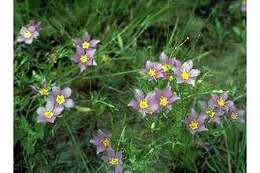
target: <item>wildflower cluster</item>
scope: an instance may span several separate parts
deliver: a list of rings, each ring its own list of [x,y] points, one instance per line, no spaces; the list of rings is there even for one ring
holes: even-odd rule
[[[192,69],[193,65],[193,61],[189,60],[181,64],[181,61],[176,59],[170,58],[163,52],[162,52],[159,58],[161,63],[158,63],[147,61],[146,60],[145,69],[141,70],[141,74],[145,75],[149,81],[162,79],[163,80],[171,81],[176,78],[177,83],[185,83],[190,84],[194,87],[196,78],[200,73],[200,71],[196,69]],[[155,88],[155,90],[150,92],[145,96],[143,92],[139,89],[135,89],[135,100],[129,101],[131,102],[127,105],[137,110],[144,116],[149,113],[150,115],[158,113],[162,111],[166,108],[170,111],[175,101],[181,99],[173,92],[171,87],[168,82],[168,85],[162,90]]]
[[[245,122],[244,115],[244,111],[242,110],[237,110],[233,101],[229,100],[228,99],[228,94],[229,93],[225,92],[219,96],[214,94],[212,95],[210,100],[207,102],[201,101],[199,102],[201,109],[201,113],[199,116],[193,108],[191,112],[185,120],[185,124],[187,128],[191,131],[191,133],[199,132],[208,130],[205,126],[205,120],[208,120],[208,123],[213,123],[220,124],[221,118],[225,116],[231,119],[232,121],[237,122],[243,123]]]
[[[49,95],[49,90],[46,83],[45,78],[42,82],[40,87],[30,86],[39,96],[49,96],[45,107],[39,107],[36,112],[38,113],[37,122],[42,123],[47,123],[45,122],[53,123],[57,117],[61,114],[65,107],[70,108],[74,107],[74,101],[70,98],[72,91],[68,86],[62,90],[58,87],[53,87],[51,92]],[[76,47],[77,50],[75,55],[72,60],[79,64],[81,72],[85,70],[87,66],[92,65],[97,65],[94,59],[94,55],[97,45],[100,41],[95,39],[91,39],[91,36],[86,31],[82,39],[78,38],[75,39]],[[19,43],[23,42],[27,44],[32,44],[33,40],[38,38],[40,29],[41,30],[40,26],[41,22],[37,22],[32,20],[26,25],[22,27],[20,31],[20,35],[18,36],[17,41]]]
[[[45,107],[39,107],[36,112],[37,112],[38,116],[37,118],[37,122],[42,123],[54,123],[55,119],[61,114],[64,109],[64,107],[71,108],[74,106],[74,101],[70,98],[72,90],[68,87],[62,90],[58,87],[53,87],[51,93],[49,93],[49,89],[48,89],[46,80],[44,79],[42,82],[40,87],[31,86],[32,89],[40,96],[48,96],[48,99],[46,104]],[[20,43],[23,42],[27,44],[32,44],[33,40],[38,38],[39,34],[40,29],[41,30],[40,26],[41,22],[31,21],[27,25],[22,27],[20,31],[20,35],[18,37],[16,41]]]
[[[88,32],[85,32],[85,33],[82,39],[78,38],[77,37],[74,41],[76,45],[76,52],[72,59],[72,61],[73,61],[79,65],[80,69],[81,73],[82,72],[89,66],[97,65],[96,61],[94,59],[94,55],[96,50],[97,44],[101,41],[96,39],[91,39],[91,37]]]
[[[212,95],[210,100],[208,102],[208,107],[205,109],[203,109],[207,111],[204,113],[210,117],[210,121],[214,121],[219,124],[219,121],[217,120],[213,120],[215,119],[215,115],[224,115],[231,119],[232,121],[236,122],[245,123],[244,112],[243,110],[237,110],[237,109],[233,101],[229,100],[228,99],[228,94],[229,93],[225,92],[219,96],[214,94]]]
[[[127,105],[129,106],[141,113],[144,117],[145,116],[148,114],[153,115],[151,114],[158,113],[164,109],[167,108],[165,109],[171,110],[174,102],[179,99],[172,91],[170,86],[168,86],[164,89],[162,90],[158,89],[154,89],[156,90],[150,92],[145,95],[144,94],[140,89],[136,89],[135,92],[135,100],[133,100]]]
[[[111,135],[102,132],[99,128],[97,136],[90,140],[90,143],[96,145],[96,150],[97,154],[102,153],[100,152],[105,152],[105,155],[102,156],[102,158],[110,167],[109,173],[123,173],[123,158],[122,153],[121,151],[117,152],[112,148],[111,141]]]
[[[169,80],[173,80],[175,76],[177,83],[185,83],[190,84],[194,86],[196,77],[200,74],[200,71],[196,69],[192,69],[193,65],[193,64],[192,60],[189,60],[181,64],[181,61],[176,59],[170,58],[163,52],[162,52],[160,56],[160,63],[158,63],[147,61],[145,65],[145,69],[141,71],[141,74],[144,74],[148,79],[148,81],[160,79]]]
[[[160,79],[169,81],[166,87],[161,90],[156,88],[145,95],[140,89],[135,89],[135,98],[127,105],[136,110],[144,116],[151,115],[156,115],[164,110],[171,111],[173,105],[176,101],[181,100],[172,89],[169,83],[175,79],[176,84],[186,83],[194,87],[197,76],[200,74],[200,70],[196,69],[193,69],[193,63],[191,59],[183,63],[179,60],[171,58],[169,58],[163,51],[160,56],[160,63],[158,63],[147,61],[144,68],[141,72],[142,75],[146,76],[149,82]],[[225,115],[229,117],[234,121],[243,123],[244,119],[243,115],[244,111],[240,110],[238,111],[234,105],[233,101],[228,100],[228,95],[226,91],[220,96],[213,94],[210,100],[207,102],[200,101],[200,103],[202,112],[199,116],[193,108],[186,119],[185,118],[184,124],[192,133],[206,131],[207,129],[205,126],[205,120],[207,119],[209,123],[214,122],[212,123],[220,124],[221,117]]]
[[[55,119],[61,114],[64,109],[64,107],[69,108],[75,107],[74,106],[74,101],[70,98],[72,91],[69,87],[67,87],[62,90],[58,87],[53,87],[48,99],[45,107],[39,107],[37,110],[38,118],[37,116],[37,121],[40,123],[44,123],[48,122],[50,123],[54,123]],[[42,90],[39,90],[39,94],[40,92]]]
[[[50,93],[45,78],[42,82],[40,87],[30,86],[39,96],[48,96],[47,102],[44,107],[39,107],[36,111],[38,115],[37,120],[38,123],[54,123],[56,118],[61,114],[65,107],[70,108],[74,107],[74,101],[70,98],[72,92],[71,88],[67,87],[61,90],[59,87],[54,86]],[[96,39],[92,39],[88,32],[85,33],[82,39],[76,38],[74,41],[76,45],[76,52],[72,59],[75,62],[79,65],[81,73],[89,66],[93,65],[97,65],[94,59],[94,55],[96,50],[97,45],[100,41]],[[98,136],[93,139],[90,142],[97,146],[97,153],[106,151],[106,155],[101,158],[111,166],[111,170],[108,172],[115,173],[122,173],[123,169],[122,164],[123,166],[122,158],[123,160],[122,152],[118,152],[114,151],[111,145],[110,135],[108,135],[99,130],[98,132]],[[25,42],[26,44],[30,44],[39,36],[40,26],[40,22],[31,21],[29,24],[23,27],[20,32],[20,36],[17,38],[17,42]]]
[[[200,70],[196,69],[193,69],[193,61],[189,60],[182,63],[181,61],[175,58],[169,58],[163,51],[159,58],[160,62],[156,62],[146,61],[145,68],[141,70],[141,74],[146,77],[149,82],[160,80],[167,81],[167,85],[162,88],[153,87],[153,90],[146,93],[141,90],[143,89],[135,89],[134,99],[127,105],[140,113],[143,117],[150,116],[156,117],[158,115],[162,112],[171,112],[174,106],[177,101],[182,101],[178,95],[181,95],[181,91],[174,88],[179,84],[187,84],[194,88],[196,83],[196,79],[200,74]],[[225,116],[236,122],[244,123],[245,122],[243,109],[238,111],[233,101],[228,100],[228,93],[225,92],[221,95],[212,95],[210,101],[200,101],[201,111],[200,115],[193,108],[184,121],[185,126],[192,133],[200,132],[208,130],[204,122],[220,124],[221,118]],[[49,91],[46,80],[44,80],[39,87],[30,86],[32,89],[37,92],[37,95],[44,96],[48,96],[45,107],[39,107],[36,111],[38,115],[37,120],[38,123],[54,123],[57,117],[63,112],[64,108],[71,108],[75,106],[73,99],[71,99],[72,90],[68,87],[61,89],[55,85],[49,93]],[[109,173],[123,173],[123,156],[121,151],[118,152],[114,150],[111,144],[111,135],[105,133],[98,129],[98,134],[89,142],[95,145],[97,154],[103,153],[102,159],[109,165]],[[85,32],[83,38],[76,38],[74,41],[76,45],[76,52],[72,59],[72,60],[79,65],[81,73],[89,66],[97,65],[94,57],[97,45],[100,41],[96,39],[92,39],[88,32]],[[38,38],[40,29],[40,22],[30,21],[30,23],[22,27],[17,42],[23,42],[26,44],[32,44],[33,40]]]
[[[242,110],[238,110],[235,105],[233,101],[229,100],[228,99],[228,94],[229,93],[225,92],[219,96],[213,94],[208,102],[208,105],[202,103],[202,108],[204,108],[205,112],[206,115],[210,118],[209,121],[210,122],[215,122],[219,124],[219,118],[215,118],[217,117],[221,117],[219,116],[224,115],[231,119],[231,120],[235,122],[244,123],[245,121],[244,115],[244,111]]]

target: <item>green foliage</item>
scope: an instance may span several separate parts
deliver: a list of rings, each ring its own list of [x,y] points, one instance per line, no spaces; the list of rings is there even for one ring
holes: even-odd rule
[[[41,173],[52,172],[76,173],[89,172],[106,172],[107,168],[89,141],[98,129],[109,131],[112,135],[112,142],[116,149],[124,151],[124,169],[135,173],[200,172],[230,172],[240,173],[245,172],[245,162],[246,138],[245,125],[235,124],[224,119],[221,127],[208,124],[209,131],[194,136],[183,126],[182,121],[192,107],[196,107],[197,100],[208,99],[212,91],[228,90],[231,97],[239,107],[245,109],[245,96],[246,91],[245,82],[245,15],[240,10],[238,1],[220,1],[215,3],[207,0],[161,0],[138,1],[124,0],[70,0],[56,1],[24,0],[26,1],[15,0],[15,23],[14,30],[16,39],[21,27],[33,19],[42,22],[42,29],[38,40],[34,41],[32,45],[15,44],[14,72],[15,78],[14,120],[15,130],[15,172],[37,172]],[[194,88],[184,85],[174,85],[174,89],[183,99],[175,104],[173,111],[168,114],[164,113],[156,120],[141,117],[138,113],[129,109],[127,105],[133,96],[133,89],[140,88],[147,92],[152,90],[156,87],[163,88],[166,82],[149,83],[138,72],[143,66],[146,60],[157,61],[161,50],[183,61],[192,58],[195,67],[201,70],[200,81]],[[70,86],[73,91],[73,97],[76,102],[76,107],[70,110],[65,111],[55,124],[37,124],[36,119],[36,108],[45,104],[46,98],[38,96],[30,89],[30,85],[39,86],[45,77],[49,87],[56,85],[61,87]],[[79,74],[79,68],[70,59],[76,50],[72,39],[80,36],[86,31],[102,41],[97,50],[96,57],[98,66],[90,68],[83,73]]]

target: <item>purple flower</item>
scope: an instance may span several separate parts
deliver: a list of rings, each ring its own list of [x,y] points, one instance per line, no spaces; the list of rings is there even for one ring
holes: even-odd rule
[[[162,90],[156,89],[155,92],[155,98],[157,102],[157,104],[161,107],[159,108],[163,108],[165,107],[169,109],[170,110],[172,109],[172,105],[176,100],[180,99],[180,98],[173,94],[171,90],[171,88],[172,87],[168,86],[166,88]]]
[[[200,132],[208,130],[205,126],[204,121],[205,123],[206,115],[199,115],[194,111],[196,110],[192,109],[191,112],[185,120],[185,124],[186,126],[191,132],[193,134],[196,132]]]
[[[51,123],[55,123],[54,122],[56,118],[62,111],[63,110],[59,107],[55,107],[53,103],[51,102],[47,102],[46,106],[44,107],[39,107],[36,112],[37,112],[38,115],[37,120],[38,123],[45,123],[47,122]]]
[[[219,96],[214,94],[212,94],[210,101],[209,101],[211,105],[215,106],[218,110],[223,111],[226,113],[228,112],[230,107],[235,104],[232,101],[228,100],[228,94],[229,93],[225,92]]]
[[[230,107],[230,108],[227,114],[229,118],[230,117],[232,120],[232,121],[241,123],[245,123],[245,116],[244,118],[245,111],[243,110],[237,110],[234,104]]]
[[[151,114],[157,111],[159,107],[156,100],[155,99],[155,92],[150,92],[145,96],[143,92],[141,90],[137,89],[135,89],[135,100],[129,101],[131,102],[127,105],[137,110],[144,116],[146,116],[146,114]]]
[[[122,158],[123,160],[122,152],[116,152],[112,149],[110,150],[108,150],[107,155],[102,157],[102,159],[106,162],[111,166],[111,171],[109,172],[118,173],[123,173],[123,163]]]
[[[30,23],[25,26],[22,27],[20,31],[20,34],[17,39],[17,42],[23,42],[27,44],[31,44],[33,41],[33,39],[37,39],[38,35],[39,37],[40,26],[40,22],[30,21]]]
[[[173,70],[177,80],[177,83],[185,83],[190,84],[194,86],[195,85],[195,81],[196,77],[200,74],[200,71],[197,69],[192,69],[193,65],[193,64],[192,60],[189,60],[185,62],[181,65],[178,64]]]
[[[208,119],[209,119],[208,121],[209,123],[213,122],[219,124],[220,124],[221,117],[223,114],[224,113],[220,110],[216,109],[216,107],[209,102],[208,103],[203,101],[201,101],[199,102],[202,110],[203,114],[207,115]]]
[[[111,141],[110,139],[111,135],[106,134],[99,129],[98,131],[98,135],[94,137],[94,138],[90,140],[90,143],[94,144],[95,146],[96,144],[97,150],[97,154],[101,152],[106,151],[113,148],[111,146]]]
[[[164,77],[163,70],[160,64],[156,63],[153,63],[149,61],[146,61],[145,68],[145,69],[141,71],[142,74],[146,74],[148,77],[148,79],[149,81],[158,79]]]
[[[160,55],[160,61],[162,68],[164,72],[168,72],[170,70],[175,66],[176,62],[176,60],[168,57],[163,51]]]
[[[67,87],[62,90],[58,87],[53,87],[52,90],[51,95],[48,100],[52,103],[59,109],[63,110],[64,108],[64,106],[68,108],[70,108],[74,107],[74,101],[68,97],[72,96],[71,95],[72,91],[69,87]]]
[[[76,53],[72,59],[73,61],[79,65],[81,73],[82,72],[88,67],[86,66],[96,65],[97,65],[97,64],[94,59],[94,57],[95,49],[89,49],[85,51],[81,48],[77,48],[77,49]]]
[[[95,49],[97,45],[100,41],[100,40],[95,39],[91,39],[91,37],[88,32],[85,32],[83,38],[84,39],[77,38],[76,37],[75,42],[77,46],[77,47],[81,48],[85,50],[90,49]]]
[[[162,77],[166,80],[170,80],[169,81],[173,80],[173,77],[172,72],[173,68],[175,68],[181,65],[181,62],[180,61],[176,59],[170,58],[163,52],[160,55],[160,61],[163,72],[164,77]]]

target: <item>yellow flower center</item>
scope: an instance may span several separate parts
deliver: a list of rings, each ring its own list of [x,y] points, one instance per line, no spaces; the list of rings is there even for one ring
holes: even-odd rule
[[[108,148],[110,146],[110,142],[109,139],[105,138],[106,139],[101,140],[102,145],[103,143],[104,148]]]
[[[44,111],[44,117],[48,119],[52,118],[53,114],[54,113],[50,111],[46,111],[45,113]]]
[[[238,115],[236,113],[232,112],[231,117],[233,120],[237,120],[238,119]]]
[[[164,72],[166,72],[170,69],[170,65],[165,63],[166,64],[162,64],[162,68]]]
[[[143,109],[148,108],[148,102],[145,100],[141,100],[139,103],[139,107]]]
[[[196,120],[192,120],[189,125],[189,127],[193,130],[198,129],[199,124]]]
[[[25,31],[23,35],[24,37],[24,38],[28,39],[29,38],[33,35],[32,34],[30,31]]]
[[[117,158],[111,158],[109,162],[110,164],[114,166],[119,164],[119,159]]]
[[[84,63],[88,61],[88,56],[86,55],[81,55],[80,60],[83,64]]]
[[[211,109],[207,111],[206,110],[206,114],[211,118],[213,118],[215,116],[216,112],[212,109]]]
[[[48,89],[46,88],[43,88],[39,89],[39,94],[42,96],[44,96],[48,95]]]
[[[160,105],[162,106],[166,106],[168,103],[168,98],[167,97],[161,96],[160,99]]]
[[[185,71],[181,73],[181,78],[184,80],[188,80],[189,78],[189,73]]]
[[[156,70],[151,68],[150,70],[149,68],[148,74],[149,76],[154,77],[156,76]]]
[[[57,95],[56,100],[56,102],[60,105],[64,103],[65,101],[65,97],[62,95]]]
[[[82,44],[82,48],[84,49],[88,49],[90,47],[90,43],[89,43],[86,41],[85,40]]]
[[[217,104],[221,107],[223,107],[225,105],[225,101],[221,98],[219,99],[217,99]]]

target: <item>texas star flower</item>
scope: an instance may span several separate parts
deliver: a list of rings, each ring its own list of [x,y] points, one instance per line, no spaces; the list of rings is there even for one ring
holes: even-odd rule
[[[73,61],[79,65],[81,73],[82,72],[88,67],[86,66],[97,65],[96,60],[95,62],[94,57],[95,49],[89,49],[85,51],[81,48],[77,48],[77,49],[76,53],[72,59]]]
[[[51,93],[51,95],[48,100],[49,101],[55,105],[55,107],[56,107],[63,110],[64,108],[64,106],[68,108],[70,108],[74,107],[74,101],[71,99],[70,98],[72,91],[69,87],[67,87],[62,90],[58,87],[53,87]]]
[[[176,59],[170,58],[163,52],[160,55],[160,61],[163,72],[164,77],[162,77],[166,80],[172,81],[173,80],[173,76],[172,72],[173,68],[179,67],[181,64],[181,62],[180,61]]]
[[[37,95],[42,96],[47,96],[49,94],[49,90],[47,86],[47,83],[44,79],[41,83],[41,86],[40,87],[36,87],[32,85],[29,87],[33,88],[31,89],[37,93]]]
[[[192,69],[193,65],[193,64],[192,60],[189,60],[185,62],[181,65],[177,65],[176,68],[173,69],[175,75],[177,80],[177,83],[185,83],[190,84],[194,86],[195,85],[195,81],[196,77],[200,74],[200,71],[197,69]]]
[[[172,87],[168,86],[166,88],[162,90],[156,89],[155,92],[155,98],[157,102],[157,104],[161,107],[159,108],[163,108],[165,107],[169,109],[170,110],[172,109],[172,105],[175,101],[179,99],[179,97],[178,97],[172,93],[171,88]]]
[[[155,92],[150,92],[145,96],[143,92],[141,90],[137,89],[135,91],[135,100],[129,101],[131,102],[127,105],[137,110],[144,116],[146,116],[146,114],[151,114],[157,111],[159,107],[156,100],[155,99]]]
[[[46,106],[44,107],[39,107],[36,112],[37,112],[38,116],[37,118],[37,122],[42,123],[50,122],[48,123],[54,123],[54,122],[56,118],[62,111],[63,110],[59,107],[55,107],[53,103],[51,102],[47,102]]]
[[[107,155],[102,157],[103,160],[110,165],[111,169],[112,172],[117,173],[123,173],[123,163],[122,158],[123,160],[122,152],[116,152],[112,149],[110,149],[109,151],[108,149]]]
[[[112,149],[111,146],[111,142],[110,138],[111,136],[107,134],[106,134],[99,129],[98,132],[97,136],[95,136],[92,140],[91,138],[90,143],[94,144],[95,146],[96,144],[97,150],[97,154],[101,152],[106,151],[110,149]]]
[[[199,115],[194,111],[196,110],[192,109],[191,112],[185,120],[185,124],[187,128],[192,132],[190,133],[200,132],[208,130],[205,126],[204,121],[205,123],[206,115]]]
[[[30,23],[25,26],[22,27],[20,31],[20,34],[17,39],[17,42],[23,42],[27,44],[31,44],[33,41],[33,39],[37,39],[38,35],[39,37],[40,26],[40,22],[30,21]]]
[[[234,104],[232,105],[231,105],[227,114],[230,119],[235,122],[244,123],[245,123],[245,116],[244,118],[245,111],[243,110],[237,110]]]
[[[91,39],[91,37],[88,32],[85,32],[83,37],[82,39],[78,38],[75,39],[75,44],[76,42],[77,47],[79,47],[85,50],[90,49],[95,49],[97,45],[100,41],[100,40],[95,39]]]
[[[207,115],[208,120],[209,118],[208,122],[213,122],[219,124],[220,124],[221,117],[223,114],[224,113],[220,110],[216,109],[216,107],[209,102],[208,103],[203,101],[201,101],[199,102],[202,110],[203,114]]]
[[[235,104],[232,101],[228,100],[228,94],[229,93],[225,92],[219,96],[214,94],[212,94],[210,101],[209,101],[211,105],[215,106],[218,110],[224,111],[226,113],[228,112],[230,107]]]
[[[151,61],[146,61],[145,68],[145,69],[141,71],[141,73],[147,75],[149,81],[158,79],[164,77],[163,70],[161,66],[161,64],[155,63],[149,62]]]
[[[163,51],[160,55],[160,61],[162,68],[164,72],[168,72],[170,70],[175,66],[176,60],[172,58],[169,58]]]
[[[49,91],[48,92],[48,88],[44,87],[43,87],[39,89],[39,95],[43,96],[47,96]]]

